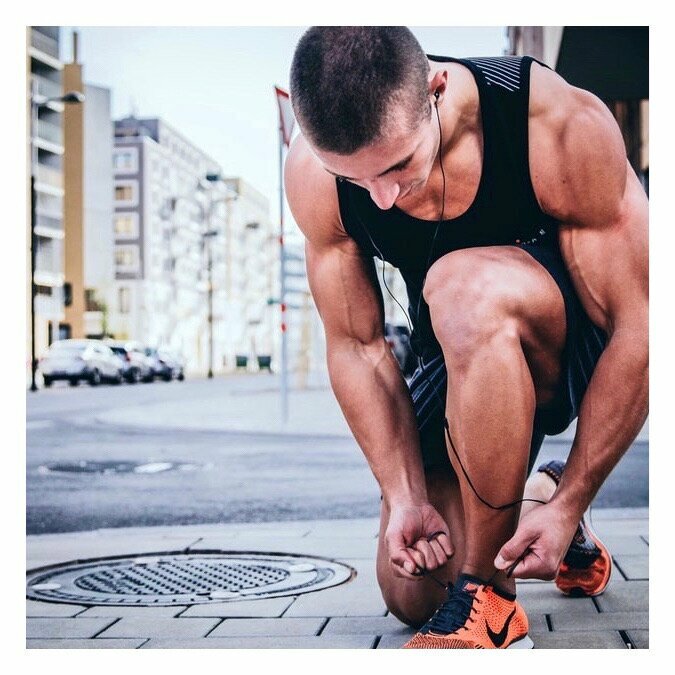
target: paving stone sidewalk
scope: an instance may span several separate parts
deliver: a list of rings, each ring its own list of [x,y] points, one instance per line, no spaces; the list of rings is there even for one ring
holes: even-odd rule
[[[357,573],[350,581],[335,587],[289,597],[165,607],[124,607],[71,605],[27,600],[27,648],[124,648],[128,649],[205,648],[327,648],[376,649],[399,648],[414,632],[388,613],[377,586],[375,571],[378,519],[135,528],[27,537],[27,570],[66,561],[157,552],[216,550],[324,556],[351,566]],[[593,526],[613,554],[614,569],[607,591],[598,598],[573,599],[562,596],[551,582],[530,581],[518,583],[518,596],[530,619],[530,635],[537,649],[578,648],[617,649],[648,648],[648,510],[642,509],[594,509]]]

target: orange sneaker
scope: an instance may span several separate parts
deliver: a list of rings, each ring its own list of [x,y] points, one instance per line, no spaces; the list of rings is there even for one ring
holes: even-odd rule
[[[612,568],[612,559],[609,552],[583,517],[582,517],[569,548],[560,566],[555,581],[556,586],[563,594],[574,597],[593,597],[603,593],[610,579]],[[558,484],[565,466],[564,462],[555,460],[539,466],[538,471],[545,473]]]
[[[449,591],[448,598],[433,616],[403,648],[442,649],[488,649],[533,648],[533,643],[528,634],[528,619],[523,609],[516,601],[514,596],[488,585],[484,581],[469,575],[461,574],[454,588]]]
[[[612,568],[612,558],[604,544],[600,541],[586,521],[582,518],[569,549],[558,571],[555,581],[556,586],[563,594],[574,597],[593,597],[603,593],[610,579]]]

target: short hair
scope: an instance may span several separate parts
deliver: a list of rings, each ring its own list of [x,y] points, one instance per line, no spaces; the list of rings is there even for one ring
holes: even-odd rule
[[[426,55],[410,30],[404,27],[369,27],[311,27],[301,38],[295,50],[290,73],[291,102],[301,129],[310,142],[319,149],[340,154],[350,154],[381,139],[384,135],[394,104],[400,105],[407,116],[406,122],[411,130],[432,113],[428,93],[429,64]]]

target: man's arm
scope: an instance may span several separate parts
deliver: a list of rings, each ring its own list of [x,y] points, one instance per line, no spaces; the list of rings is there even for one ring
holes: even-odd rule
[[[618,126],[605,105],[591,94],[571,88],[577,103],[560,136],[559,160],[555,165],[557,183],[551,183],[541,199],[561,222],[560,235],[561,250],[579,297],[590,318],[608,334],[608,343],[597,364],[580,408],[576,434],[561,482],[551,502],[544,507],[534,509],[521,522],[515,535],[503,548],[496,562],[502,568],[508,567],[528,546],[537,554],[527,556],[515,570],[515,576],[553,578],[582,515],[611,471],[632,443],[646,419],[648,408],[648,199],[626,157],[625,146]]]
[[[397,362],[384,336],[384,309],[373,260],[363,255],[354,240],[347,236],[341,224],[334,180],[317,162],[300,138],[292,148],[286,164],[285,179],[289,204],[296,221],[306,237],[306,260],[309,285],[325,329],[328,369],[332,388],[357,442],[362,449],[392,512],[397,512],[403,522],[398,533],[391,533],[390,554],[393,562],[401,568],[407,561],[409,571],[413,571],[412,562],[432,570],[438,566],[426,543],[418,544],[417,540],[439,530],[448,531],[447,525],[429,505],[414,413],[409,393]],[[444,563],[452,552],[448,538],[438,539],[445,549]],[[420,522],[407,525],[401,511]],[[443,554],[438,545],[434,545],[435,553]]]

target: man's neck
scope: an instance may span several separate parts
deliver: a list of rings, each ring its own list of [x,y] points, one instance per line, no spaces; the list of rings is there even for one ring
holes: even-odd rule
[[[482,136],[482,125],[479,93],[474,77],[468,69],[460,64],[450,63],[447,67],[449,75],[448,84],[444,104],[439,109],[443,131],[443,155],[450,153],[467,134]]]

